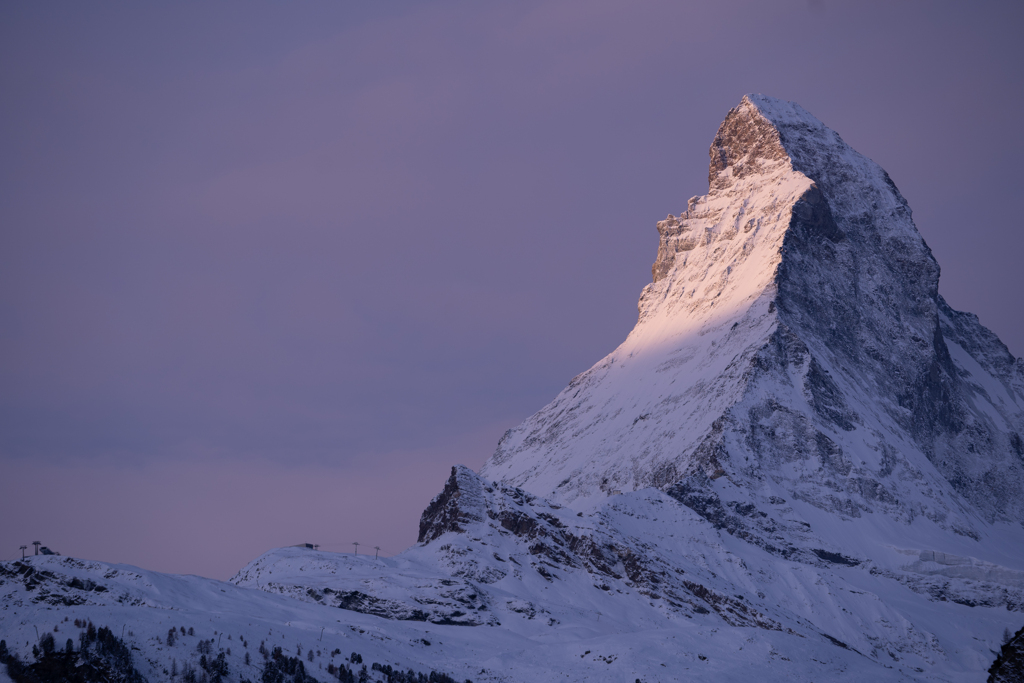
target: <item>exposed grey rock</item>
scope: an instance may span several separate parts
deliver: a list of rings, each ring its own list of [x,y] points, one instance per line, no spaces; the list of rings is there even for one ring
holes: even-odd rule
[[[1024,683],[1024,628],[1020,628],[1003,646],[996,659],[989,670],[988,683]]]

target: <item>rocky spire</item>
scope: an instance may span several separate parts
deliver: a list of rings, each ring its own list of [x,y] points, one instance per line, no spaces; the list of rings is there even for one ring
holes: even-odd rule
[[[914,225],[909,207],[885,171],[796,104],[751,94],[727,115],[710,148],[709,194],[689,199],[685,211],[658,223],[659,245],[651,283],[642,292],[637,326],[619,348],[572,382],[552,403],[504,437],[482,474],[560,500],[594,499],[649,486],[668,487],[689,477],[727,477],[738,486],[799,496],[822,508],[852,517],[879,509],[905,521],[921,513],[952,520],[966,498],[987,518],[1024,520],[1024,468],[1013,447],[1024,430],[1024,370],[990,332],[948,308],[938,295],[939,268]],[[954,523],[970,534],[971,521],[966,517]]]

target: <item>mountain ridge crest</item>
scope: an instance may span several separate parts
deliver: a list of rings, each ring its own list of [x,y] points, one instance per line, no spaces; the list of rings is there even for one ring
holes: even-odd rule
[[[1024,470],[1013,449],[1024,429],[1024,395],[1020,363],[974,318],[953,312],[938,294],[939,267],[913,222],[910,207],[887,173],[798,105],[762,95],[748,95],[725,117],[710,148],[709,194],[690,199],[684,212],[658,222],[659,245],[650,283],[640,295],[638,323],[621,346],[575,379],[553,402],[504,437],[480,473],[561,502],[579,504],[647,486],[665,487],[688,476],[722,476],[774,496],[772,483],[841,515],[881,509],[906,522],[921,514],[958,520],[949,527],[977,534],[960,501],[964,499],[985,519],[1024,521]],[[936,480],[926,501],[909,494],[920,476]],[[963,364],[982,366],[986,377],[972,375]],[[783,472],[803,460],[801,472]],[[1005,388],[995,398],[989,384]],[[786,438],[776,438],[784,422]]]

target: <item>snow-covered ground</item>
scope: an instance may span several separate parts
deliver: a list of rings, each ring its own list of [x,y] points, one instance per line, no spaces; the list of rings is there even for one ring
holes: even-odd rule
[[[617,496],[581,517],[574,511],[486,481],[467,469],[457,469],[442,497],[450,514],[436,514],[426,527],[431,540],[389,559],[291,548],[276,549],[251,562],[230,582],[155,573],[131,567],[43,556],[2,565],[0,634],[23,659],[28,658],[37,630],[58,628],[57,641],[78,637],[74,619],[111,627],[137,649],[136,664],[150,680],[167,680],[172,666],[198,665],[197,640],[216,638],[214,651],[225,650],[233,677],[259,678],[259,644],[315,656],[307,670],[327,681],[326,666],[358,651],[365,661],[420,671],[437,670],[475,681],[691,680],[695,675],[713,680],[814,681],[845,675],[855,679],[980,681],[1005,628],[1017,629],[1021,614],[1002,605],[970,606],[935,599],[907,585],[910,580],[958,568],[960,576],[943,575],[944,585],[990,597],[994,587],[1014,583],[1019,596],[1021,570],[982,559],[927,549],[929,536],[942,536],[930,521],[918,519],[894,545],[892,530],[878,529],[871,560],[852,567],[843,562],[786,560],[719,529],[668,494],[653,489]],[[195,630],[168,648],[165,635],[171,627]],[[1020,533],[1010,531],[1000,542],[1019,546]],[[844,534],[840,524],[827,533]]]

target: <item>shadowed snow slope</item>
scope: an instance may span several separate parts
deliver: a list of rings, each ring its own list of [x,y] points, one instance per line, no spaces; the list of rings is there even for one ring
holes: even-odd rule
[[[167,644],[168,628],[189,626],[226,655],[231,681],[261,677],[255,642],[306,653],[307,671],[325,682],[336,650],[403,670],[437,670],[472,681],[823,681],[982,681],[1005,628],[1016,631],[1024,620],[1024,367],[974,316],[954,311],[938,296],[938,267],[913,224],[910,209],[885,172],[796,105],[758,95],[746,97],[725,119],[711,147],[710,194],[691,199],[682,215],[658,223],[660,241],[651,284],[641,294],[637,326],[618,349],[573,381],[551,404],[506,435],[480,474],[459,466],[422,516],[418,545],[387,560],[287,547],[254,559],[229,584],[54,556],[0,564],[0,634],[19,657],[28,660],[37,629],[72,631],[66,618],[124,626],[141,670],[153,681],[200,660],[192,635]]]
[[[747,96],[722,124],[711,148],[710,194],[689,200],[686,212],[657,224],[661,239],[652,283],[642,292],[637,326],[619,348],[575,380],[549,405],[505,436],[481,474],[561,502],[585,501],[648,486],[665,487],[688,477],[721,477],[764,501],[773,495],[796,498],[846,519],[876,512],[907,523],[922,515],[962,535],[981,535],[985,523],[1024,521],[1024,366],[973,316],[952,311],[938,295],[939,268],[914,225],[908,205],[884,171],[795,104],[759,96]]]

